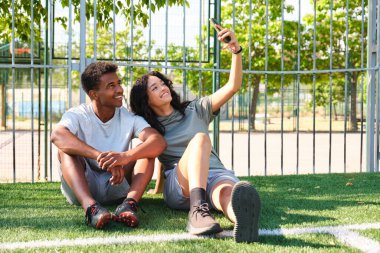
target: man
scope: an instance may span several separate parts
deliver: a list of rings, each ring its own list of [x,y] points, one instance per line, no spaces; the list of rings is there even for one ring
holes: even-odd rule
[[[118,68],[115,64],[104,62],[97,62],[89,65],[82,74],[81,81],[83,89],[91,99],[91,103],[78,106],[67,111],[53,131],[50,139],[58,147],[58,158],[61,164],[61,190],[69,203],[79,205],[84,209],[87,223],[98,229],[102,228],[112,219],[123,222],[128,226],[135,227],[139,222],[136,214],[139,201],[152,177],[154,166],[154,158],[160,154],[166,147],[166,143],[162,136],[155,130],[142,118],[131,113],[123,106],[123,89],[121,85],[121,81],[116,73]],[[108,210],[100,205],[113,204],[123,202],[116,208],[115,214],[111,214]],[[129,150],[131,139],[138,136],[142,143],[134,148]]]

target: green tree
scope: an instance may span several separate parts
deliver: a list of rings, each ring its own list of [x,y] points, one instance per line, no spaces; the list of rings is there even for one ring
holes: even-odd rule
[[[97,39],[96,43],[97,51],[97,60],[113,60],[113,46],[115,46],[115,60],[129,61],[131,56],[130,53],[130,26],[126,26],[123,30],[115,32],[116,45],[113,45],[112,30],[112,26],[106,27],[99,27],[97,30]],[[146,40],[144,40],[142,28],[137,26],[134,30],[133,45],[134,58],[139,59],[144,59],[147,55],[145,52],[149,51],[149,46]],[[87,30],[87,58],[92,58],[94,50],[94,32],[89,25],[86,30]],[[128,85],[130,74],[129,68],[119,67],[119,71],[120,77],[125,85]],[[62,58],[67,58],[67,44],[59,45],[55,48],[55,54]],[[147,70],[143,68],[133,67],[133,80],[146,73]],[[75,89],[79,88],[80,78],[79,80],[80,73],[75,71],[72,73],[73,87]],[[79,44],[73,44],[73,56],[79,57]],[[56,86],[66,87],[66,80],[57,78]],[[62,60],[56,60],[56,64],[63,64]],[[156,43],[151,40],[151,47]],[[61,76],[63,73],[57,73],[57,76]]]
[[[149,0],[136,1],[127,0],[123,1],[119,0],[115,0],[115,10],[116,14],[121,14],[126,17],[127,23],[130,23],[129,20],[131,14],[131,10],[133,7],[133,12],[134,22],[141,22],[144,27],[147,26],[149,18],[148,12],[149,8]],[[97,21],[99,26],[110,26],[113,22],[113,6],[114,0],[104,0],[100,1],[97,1]],[[150,9],[154,13],[161,8],[165,7],[166,0],[151,0]],[[87,19],[93,18],[94,8],[93,0],[86,2],[86,15]],[[80,12],[80,0],[72,0],[72,5],[74,6],[75,20],[79,22]],[[183,0],[167,0],[169,6],[188,4],[188,2]],[[61,3],[63,7],[68,7],[70,1],[66,0],[62,0]]]
[[[31,31],[31,24],[30,20],[31,14],[31,0],[19,0],[14,2],[14,9],[15,13],[14,17],[15,33],[15,38],[25,42],[30,41]],[[133,16],[135,22],[140,22],[145,26],[147,25],[149,17],[148,13],[150,0],[137,1],[133,1],[133,6],[131,0],[124,0],[126,1],[117,0],[115,3],[115,13],[120,14],[126,17],[126,22],[130,23],[131,8],[133,8]],[[3,24],[0,30],[0,43],[3,43],[11,41],[12,28],[12,1],[8,0],[4,0],[0,6],[0,24]],[[103,0],[101,1],[97,1],[97,25],[103,27],[109,27],[113,22],[113,0]],[[42,23],[47,24],[48,15],[44,1],[34,1],[33,6],[35,35],[37,42],[41,40],[40,32]],[[154,14],[159,9],[165,6],[167,0],[151,0],[151,9]],[[80,18],[80,0],[72,0],[74,15],[74,21],[79,22]],[[86,1],[86,17],[88,21],[92,16],[93,18],[94,10],[93,1]],[[168,6],[188,4],[188,1],[178,0],[168,0]],[[68,17],[56,17],[56,21],[61,23],[66,28],[68,24]],[[60,1],[62,7],[68,7],[69,1],[67,0]]]
[[[48,13],[45,5],[45,1],[33,1],[32,5],[30,0],[18,0],[13,2],[14,8],[12,8],[12,1],[4,0],[0,6],[0,47],[3,43],[5,48],[9,48],[9,44],[12,39],[12,28],[14,23],[14,37],[17,45],[22,44],[27,47],[31,40],[31,25],[33,25],[34,31],[34,41],[42,44],[44,40],[41,32],[42,28],[48,25]],[[187,4],[187,1],[179,0],[152,0],[136,1],[127,0],[123,1],[117,0],[115,3],[115,12],[118,17],[123,15],[126,27],[130,27],[130,21],[131,11],[133,7],[134,24],[146,26],[149,18],[149,7],[153,13],[164,6],[167,2],[169,6]],[[98,53],[105,58],[110,58],[112,47],[110,46],[106,47],[102,40],[112,41],[111,36],[112,32],[111,29],[113,21],[113,0],[97,1],[97,14],[98,44]],[[141,42],[142,34],[141,30],[134,33],[134,52],[138,57],[141,48],[146,46]],[[80,22],[80,0],[73,0],[72,3],[74,15],[74,22]],[[94,11],[93,0],[86,1],[86,17],[88,21],[93,17]],[[126,43],[124,39],[129,38],[127,30],[115,33],[118,43]],[[55,22],[67,29],[68,25],[68,16],[59,16],[55,18]],[[79,87],[79,73],[73,71],[73,87]],[[121,56],[128,53],[128,49],[124,47],[117,47],[117,55]],[[65,45],[61,47],[56,45],[55,52],[66,52]],[[68,8],[69,0],[64,0],[60,2],[63,8]],[[134,68],[134,72],[137,76],[142,73],[139,68]],[[73,43],[73,53],[79,52],[79,48]],[[52,74],[58,77],[63,76],[56,71]],[[31,24],[32,7],[34,15],[33,24]],[[61,78],[54,78],[60,82],[65,80]],[[55,63],[62,61],[53,59]],[[127,71],[121,71],[126,75],[128,75]],[[90,55],[92,53],[91,46],[89,52]],[[56,82],[54,86],[60,86]],[[14,16],[11,10],[14,9]],[[91,43],[91,38],[87,40]],[[68,56],[63,53],[64,56]]]
[[[199,48],[186,47],[185,49],[183,47],[172,44],[168,46],[168,55],[170,59],[175,61],[171,65],[178,66],[183,66],[183,51],[185,50],[186,56],[186,66],[196,68],[213,68],[212,53],[211,51],[211,57],[208,62],[202,62],[199,65],[199,60],[201,57],[201,60],[207,57],[207,47],[204,46],[207,45],[207,37],[203,37],[205,38],[201,38],[202,51],[202,55],[200,55]],[[212,72],[206,71],[190,70],[185,71],[187,88],[189,88],[193,94],[200,96],[211,94],[212,90]],[[176,69],[174,72],[175,79],[174,82],[179,83],[183,80],[182,76],[184,71],[180,69]],[[204,32],[208,28],[204,27]],[[197,43],[199,43],[199,38],[197,38]]]
[[[316,29],[316,65],[317,69],[330,69],[330,60],[332,60],[332,69],[356,68],[360,68],[362,63],[362,46],[364,50],[363,59],[364,66],[366,62],[367,32],[367,17],[364,12],[364,23],[362,23],[362,15],[366,8],[362,9],[362,0],[350,0],[347,13],[346,1],[334,1],[332,8],[333,12],[332,25],[333,29],[332,40],[332,48],[330,48],[330,0],[316,1],[316,27],[313,26],[314,20],[313,15],[307,15],[304,20],[308,28],[303,35],[305,39],[305,55],[308,59],[312,59],[313,47],[313,37],[314,29]],[[358,86],[361,82],[361,71],[355,71],[347,74],[347,83],[345,73],[338,73],[333,75],[332,89],[333,103],[334,107],[339,102],[345,102],[345,88],[347,88],[350,107],[349,111],[350,115],[350,130],[355,131],[358,129],[357,124],[357,94]],[[326,99],[326,91],[329,92],[329,75],[320,75],[317,79],[317,90],[324,90],[325,92],[316,92],[316,104],[325,106],[329,104],[329,99]],[[303,69],[312,69],[312,61],[302,58]],[[346,27],[346,15],[348,20],[348,31]],[[348,35],[348,46],[346,39],[346,32]],[[348,56],[348,61],[346,64],[346,51]],[[367,7],[367,1],[364,1],[364,6]]]
[[[14,8],[15,14],[13,18],[15,30],[14,29],[15,38],[17,38],[21,41],[26,42],[30,41],[31,33],[31,1],[23,0],[19,1],[14,1]],[[0,30],[0,43],[6,43],[11,41],[12,31],[12,1],[8,0],[9,1],[2,1],[0,8],[0,24],[2,24]],[[40,38],[41,23],[46,21],[47,16],[47,12],[41,1],[36,1],[33,5],[34,20],[33,24],[34,28],[35,40],[39,40]]]
[[[243,69],[248,70],[251,61],[251,70],[265,70],[265,58],[267,55],[267,70],[281,70],[281,56],[282,52],[281,47],[282,40],[281,31],[281,0],[271,0],[268,7],[268,39],[267,44],[268,52],[266,55],[266,43],[265,38],[266,32],[265,25],[266,19],[265,0],[252,0],[252,14],[251,20],[252,24],[251,30],[249,29],[250,19],[250,8],[249,1],[241,0],[235,0],[235,32],[241,45],[244,49],[243,54]],[[284,46],[284,70],[294,70],[295,64],[295,59],[297,59],[297,23],[292,21],[285,21],[283,42]],[[186,71],[186,75],[187,85],[194,94],[203,95],[211,94],[212,90],[212,73],[207,71]],[[251,127],[255,130],[255,118],[259,94],[259,84],[265,82],[263,74],[252,74],[250,78],[253,89],[253,94],[251,98]],[[277,92],[281,92],[281,75],[267,75],[267,94],[272,94]],[[222,2],[222,8],[221,17],[223,26],[232,28],[233,9],[231,5]],[[221,51],[220,66],[223,69],[229,69],[231,61],[231,53],[226,50]],[[182,59],[183,55],[183,51],[178,48],[172,47],[169,51],[170,58]],[[199,59],[199,53],[197,48],[186,48],[186,55],[188,59]],[[295,78],[291,75],[283,75],[283,81],[284,87],[292,83]],[[202,68],[213,68],[213,48],[211,48],[211,55],[210,62],[206,63],[202,63]],[[221,73],[220,86],[223,86],[228,80],[228,73]],[[244,82],[241,91],[244,93],[248,91],[248,76],[245,76]],[[294,8],[287,4],[284,8],[284,13],[288,13],[292,12]],[[207,35],[202,38],[196,38],[202,45],[206,45]],[[198,62],[186,64],[190,67],[200,67]],[[176,75],[180,76],[182,72],[181,70],[175,70]],[[203,33],[208,34],[206,25],[203,29]],[[179,66],[184,63],[178,61],[175,65]],[[212,41],[214,30],[211,31],[211,45]],[[249,47],[251,47],[251,55],[249,55]],[[250,41],[249,34],[253,35]],[[203,53],[208,49],[203,48]]]
[[[243,67],[246,71],[247,69],[265,71],[265,57],[267,56],[267,70],[281,70],[281,56],[282,52],[281,47],[282,42],[281,29],[282,0],[271,0],[268,7],[268,28],[267,55],[266,53],[266,5],[265,0],[253,0],[251,6],[252,16],[250,21],[250,1],[240,0],[235,0],[235,32],[241,45],[244,49],[243,54]],[[294,70],[295,62],[297,58],[297,23],[292,21],[285,21],[283,42],[284,48],[284,70]],[[199,80],[200,79],[202,88],[201,95],[210,94],[212,91],[212,73],[208,72],[202,72],[200,77],[198,71],[188,71],[187,77],[189,88],[196,94],[198,94]],[[253,74],[249,77],[253,90],[253,94],[251,98],[251,127],[255,130],[255,118],[259,94],[259,87],[260,83],[264,83],[264,75],[260,74]],[[222,25],[232,29],[233,6],[222,2],[222,10],[221,15]],[[267,80],[267,94],[272,94],[276,92],[281,92],[281,75],[268,75]],[[221,51],[220,65],[222,69],[230,69],[231,53],[225,50]],[[283,80],[284,88],[295,80],[292,75],[283,75]],[[228,73],[221,73],[220,86],[225,84],[228,80]],[[248,92],[248,77],[246,74],[241,91]],[[197,49],[190,49],[186,49],[187,54],[193,54],[197,60],[200,52],[192,52]],[[288,13],[292,12],[294,8],[287,4],[284,8],[284,13]],[[213,68],[212,57],[210,63],[203,64],[202,67],[207,68]],[[205,44],[207,37],[201,39],[201,45]],[[188,66],[197,67],[199,63],[188,64]],[[182,53],[174,50],[175,54],[182,56]],[[249,47],[251,47],[251,55],[249,55]],[[250,41],[249,35],[252,36]],[[211,37],[214,31],[212,30]]]
[[[266,1],[262,0],[256,0],[252,1],[250,6],[249,2],[242,0],[238,0],[235,7],[236,17],[235,30],[239,40],[245,49],[243,54],[244,64],[244,69],[259,70],[264,71],[267,64],[267,71],[276,71],[281,70],[281,63],[282,55],[284,61],[283,70],[294,70],[297,57],[297,33],[298,29],[297,22],[285,20],[282,25],[282,14],[288,13],[292,13],[294,9],[292,5],[286,5],[280,0],[273,0],[268,2],[268,12],[266,9]],[[251,99],[251,127],[255,130],[255,118],[260,90],[259,89],[260,84],[267,82],[267,94],[270,95],[274,93],[281,93],[281,81],[282,77],[284,87],[290,85],[294,80],[293,75],[279,75],[273,74],[267,75],[267,81],[264,74],[251,74],[253,91]],[[223,22],[232,26],[232,7],[225,6],[222,10],[222,14]],[[247,91],[250,77],[248,77],[244,87]],[[268,19],[268,33],[266,30],[266,19]],[[249,48],[251,48],[251,55],[249,55]],[[223,60],[224,64],[229,61]],[[250,20],[250,9],[252,13]],[[283,28],[283,38],[281,31]],[[300,27],[301,31],[304,28]],[[282,45],[284,49],[282,52]]]

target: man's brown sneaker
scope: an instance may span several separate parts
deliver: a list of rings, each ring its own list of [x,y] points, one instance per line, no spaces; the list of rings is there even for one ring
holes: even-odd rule
[[[86,220],[86,224],[90,225],[97,229],[100,229],[104,227],[112,218],[112,214],[105,208],[101,206],[97,203],[93,203],[95,204],[88,206],[85,216]]]
[[[131,198],[127,198],[127,199],[123,201],[123,203],[118,206],[115,211],[115,220],[121,222],[130,227],[134,227],[138,226],[139,222],[137,214],[136,215],[138,204],[135,200]]]

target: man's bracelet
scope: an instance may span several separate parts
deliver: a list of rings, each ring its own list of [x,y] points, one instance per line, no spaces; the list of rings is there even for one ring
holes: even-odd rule
[[[233,54],[237,54],[241,53],[243,49],[241,45],[240,48],[237,52],[232,52]]]

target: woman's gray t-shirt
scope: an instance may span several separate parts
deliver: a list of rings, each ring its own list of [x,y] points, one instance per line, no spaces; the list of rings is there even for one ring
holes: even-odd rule
[[[209,123],[213,120],[214,116],[212,110],[212,102],[210,97],[205,97],[193,100],[186,108],[184,117],[179,111],[175,110],[169,115],[162,117],[158,117],[158,119],[165,128],[165,134],[164,136],[167,143],[167,148],[159,157],[160,162],[164,165],[164,171],[172,169],[177,165],[192,138],[198,133],[202,132],[208,135],[208,129]],[[210,157],[210,169],[217,168],[225,168],[214,149],[212,149]]]

